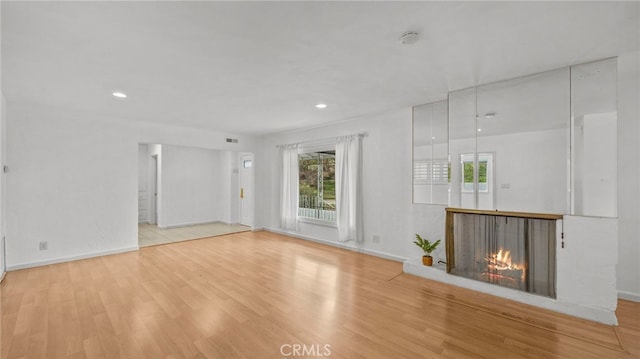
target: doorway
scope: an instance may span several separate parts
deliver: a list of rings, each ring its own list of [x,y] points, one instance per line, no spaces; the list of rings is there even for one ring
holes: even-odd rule
[[[138,191],[138,245],[142,247],[188,240],[206,238],[226,234],[247,231],[252,228],[240,224],[240,217],[243,212],[244,223],[251,223],[253,215],[252,210],[245,205],[242,212],[238,192],[240,185],[239,167],[240,153],[200,148],[160,144],[139,144]],[[252,197],[252,180],[242,187],[248,197]],[[249,161],[244,164],[250,167],[253,162]]]

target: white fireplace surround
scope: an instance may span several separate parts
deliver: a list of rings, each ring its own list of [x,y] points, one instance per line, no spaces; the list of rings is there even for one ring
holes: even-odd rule
[[[565,215],[557,224],[557,299],[545,297],[453,275],[447,274],[444,265],[424,266],[419,258],[405,260],[403,267],[404,272],[430,279],[490,294],[535,306],[609,325],[618,325],[615,313],[617,301],[616,279],[617,249],[617,218],[607,218],[571,216]],[[564,233],[564,249],[562,246],[561,233]]]

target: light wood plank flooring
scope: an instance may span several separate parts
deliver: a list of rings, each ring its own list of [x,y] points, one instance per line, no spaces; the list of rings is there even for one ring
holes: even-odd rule
[[[618,312],[620,326],[616,328],[577,319],[502,299],[404,274],[399,263],[266,232],[245,232],[219,237],[143,248],[139,251],[9,272],[1,286],[1,358],[282,358],[291,353],[294,344],[330,350],[330,358],[637,358],[640,354],[640,304],[620,300]]]
[[[144,247],[156,245],[196,239],[216,236],[247,231],[251,230],[250,227],[238,224],[209,223],[207,224],[193,225],[174,228],[162,229],[154,224],[139,224],[138,229],[138,238],[140,247]]]

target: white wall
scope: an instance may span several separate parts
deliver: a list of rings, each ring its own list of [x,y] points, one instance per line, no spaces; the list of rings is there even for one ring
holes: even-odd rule
[[[207,149],[180,146],[162,145],[162,168],[160,192],[162,196],[161,201],[162,210],[158,222],[160,228],[212,222],[220,220],[221,182],[221,165],[220,152]]]
[[[6,244],[8,269],[13,269],[121,251],[137,249],[138,165],[138,143],[158,143],[234,151],[255,151],[259,142],[252,137],[114,119],[83,113],[9,102],[7,156],[11,163],[11,170],[7,177],[7,237]],[[38,251],[39,241],[49,241],[48,250]],[[224,139],[231,136],[239,139],[239,144],[227,144]]]
[[[231,224],[238,223],[239,219],[239,152],[221,151],[220,156],[221,163],[220,172],[220,221],[226,223]]]
[[[157,225],[158,219],[157,214],[162,212],[161,203],[162,194],[160,190],[162,183],[162,146],[159,144],[147,144],[148,151],[147,160],[147,187],[150,192],[148,198],[148,219],[149,223]]]
[[[617,324],[615,317],[615,310],[617,306],[617,294],[615,281],[618,246],[617,247],[618,221],[614,218],[603,218],[572,216],[564,216],[563,224],[565,246],[557,248],[557,298],[558,302],[573,304],[577,307],[574,312],[567,313],[610,324]],[[591,259],[597,258],[596,266]]]
[[[581,210],[576,209],[573,213],[599,217],[617,217],[617,165],[616,161],[617,155],[617,113],[611,113],[586,115],[582,119],[582,134],[573,137],[581,137],[583,151],[581,155],[583,163],[580,174],[576,170],[576,181],[580,178],[580,193],[576,193],[576,198],[580,197]]]
[[[0,173],[0,278],[2,277],[6,269],[5,256],[5,243],[4,238],[6,233],[7,221],[6,219],[7,215],[6,204],[7,200],[6,193],[6,175],[3,171],[3,165],[7,164],[7,106],[5,98],[0,91]]]
[[[148,177],[147,179],[149,169],[148,168],[149,164],[148,163],[148,153],[149,149],[147,144],[140,144],[138,150],[138,164],[139,162],[138,171],[138,189],[141,191],[146,191],[148,186]]]
[[[6,100],[2,92],[1,86],[2,82],[1,59],[2,59],[1,53],[2,43],[0,35],[0,279],[3,277],[6,269],[6,264],[4,259],[5,255],[5,249],[4,236],[6,232],[6,184],[5,175],[2,170],[2,166],[6,163],[6,148],[7,142],[6,138],[7,134],[6,125]],[[0,20],[2,17],[2,6],[0,6]]]
[[[151,211],[154,191],[153,175],[153,161],[152,156],[158,156],[159,162],[158,197],[165,210],[160,209],[160,213],[165,213],[163,222],[160,227],[169,227],[217,221],[228,223],[238,223],[238,169],[239,153],[231,151],[222,151],[156,144],[140,144],[138,158],[139,171],[138,176],[139,205],[138,210],[140,223],[153,220]],[[168,161],[163,172],[162,148],[169,151]]]
[[[640,134],[640,51],[632,52],[618,57],[618,203],[618,246],[617,287],[621,297],[640,301],[640,156],[640,148],[639,144]]]
[[[144,144],[140,144],[138,154],[138,223],[147,223],[149,220],[149,195],[150,197],[148,178],[149,167],[148,150],[148,145]]]

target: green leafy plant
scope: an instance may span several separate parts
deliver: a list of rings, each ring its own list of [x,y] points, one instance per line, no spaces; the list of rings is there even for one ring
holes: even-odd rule
[[[423,239],[419,234],[416,234],[416,241],[414,241],[415,244],[423,250],[426,256],[430,256],[431,252],[433,252],[441,242],[442,241],[438,240],[432,243],[428,240],[427,239]]]

